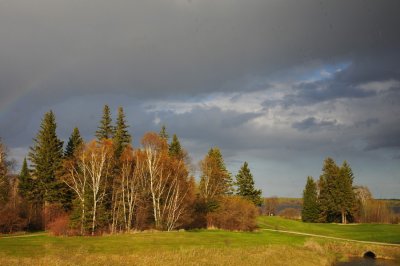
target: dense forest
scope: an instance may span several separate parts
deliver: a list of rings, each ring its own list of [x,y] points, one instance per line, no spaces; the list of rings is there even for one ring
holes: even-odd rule
[[[1,197],[0,230],[5,233],[20,230],[38,230],[49,229],[58,234],[99,234],[104,232],[113,233],[126,231],[151,229],[164,230],[173,230],[181,228],[194,228],[215,227],[228,229],[253,230],[258,212],[257,206],[262,205],[261,191],[255,188],[254,181],[247,162],[245,162],[234,180],[226,168],[220,148],[212,147],[199,164],[200,179],[197,184],[192,170],[193,166],[187,152],[182,146],[176,133],[170,138],[164,125],[159,132],[146,132],[140,142],[142,146],[134,149],[122,106],[119,108],[115,124],[113,124],[110,108],[106,105],[94,139],[85,143],[78,128],[74,128],[65,148],[63,143],[57,136],[55,114],[51,111],[45,114],[33,144],[18,176],[10,175],[11,164],[7,157],[7,148],[2,143],[1,150]]]
[[[6,233],[24,230],[51,230],[54,234],[71,235],[92,235],[153,229],[170,231],[180,229],[205,228],[219,228],[231,230],[252,230],[256,228],[256,218],[259,213],[267,215],[280,215],[287,218],[301,219],[305,222],[369,222],[398,223],[399,217],[392,214],[385,202],[374,200],[368,188],[354,185],[354,173],[346,161],[339,167],[332,158],[326,158],[323,164],[322,173],[318,181],[308,176],[303,195],[303,202],[298,204],[301,209],[287,208],[276,214],[278,199],[273,197],[262,199],[260,190],[256,188],[248,163],[244,162],[235,177],[227,170],[221,151],[218,147],[212,147],[196,167],[191,161],[189,154],[182,146],[177,135],[170,137],[165,126],[161,127],[160,132],[146,132],[140,141],[140,147],[133,147],[123,108],[119,107],[115,123],[113,123],[110,109],[106,104],[93,140],[85,141],[81,136],[78,128],[74,128],[66,145],[58,137],[56,131],[57,127],[55,115],[51,110],[44,115],[38,132],[23,163],[19,175],[11,174],[14,162],[9,160],[6,146],[0,142],[0,231]],[[199,169],[199,177],[197,182],[193,168]]]

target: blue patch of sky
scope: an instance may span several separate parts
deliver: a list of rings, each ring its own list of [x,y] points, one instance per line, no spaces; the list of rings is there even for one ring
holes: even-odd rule
[[[351,64],[350,60],[338,63],[334,64],[325,64],[322,66],[317,68],[310,72],[305,74],[300,77],[301,80],[314,81],[324,80],[332,78],[335,74],[347,69]]]

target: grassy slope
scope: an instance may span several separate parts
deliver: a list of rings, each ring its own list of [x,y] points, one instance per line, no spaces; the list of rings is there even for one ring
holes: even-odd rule
[[[345,238],[357,240],[383,242],[400,244],[400,225],[382,224],[350,224],[346,225],[336,224],[308,223],[304,223],[300,221],[289,220],[278,217],[271,217],[261,216],[259,219],[259,224],[261,228],[276,229],[287,230],[315,234]]]

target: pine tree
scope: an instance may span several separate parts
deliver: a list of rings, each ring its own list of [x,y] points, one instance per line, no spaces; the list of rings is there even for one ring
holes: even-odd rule
[[[131,143],[132,138],[127,129],[129,126],[126,124],[125,115],[122,107],[118,107],[118,115],[115,128],[113,141],[114,141],[115,154],[119,157],[126,146],[127,145]]]
[[[173,137],[171,144],[169,146],[169,155],[178,159],[183,159],[184,157],[184,153],[181,146],[180,142],[176,134],[174,134]]]
[[[114,133],[114,129],[112,125],[112,121],[109,107],[107,106],[109,105],[105,105],[103,111],[103,116],[101,122],[100,120],[100,125],[98,128],[98,129],[95,134],[99,142],[100,141],[104,139],[109,139],[113,138]]]
[[[319,213],[318,203],[317,186],[312,177],[308,176],[307,181],[305,188],[303,192],[303,200],[302,217],[302,221],[305,222],[316,222],[318,221]]]
[[[75,127],[71,135],[67,144],[67,145],[64,156],[67,158],[69,158],[73,156],[75,152],[75,151],[79,146],[83,144],[84,141],[80,135],[79,129],[76,127]]]
[[[256,205],[259,206],[263,203],[261,197],[262,191],[255,188],[254,180],[247,163],[245,161],[243,165],[236,176],[237,194],[238,195],[243,197],[251,201]]]
[[[33,178],[37,181],[34,183],[38,186],[37,193],[39,193],[38,198],[45,202],[50,202],[57,201],[61,195],[57,190],[59,183],[56,179],[56,173],[60,170],[63,154],[63,142],[59,140],[56,134],[56,125],[54,113],[51,111],[44,115],[39,132],[34,140],[34,145],[30,149],[29,158],[32,163],[33,168],[32,171]]]

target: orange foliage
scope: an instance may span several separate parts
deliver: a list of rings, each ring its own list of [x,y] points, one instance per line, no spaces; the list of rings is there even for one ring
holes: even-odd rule
[[[251,202],[241,197],[235,196],[229,196],[221,198],[220,205],[216,211],[207,214],[207,222],[208,224],[221,229],[231,230],[250,231],[254,230],[256,227],[256,218],[258,214],[258,210],[255,205]]]

